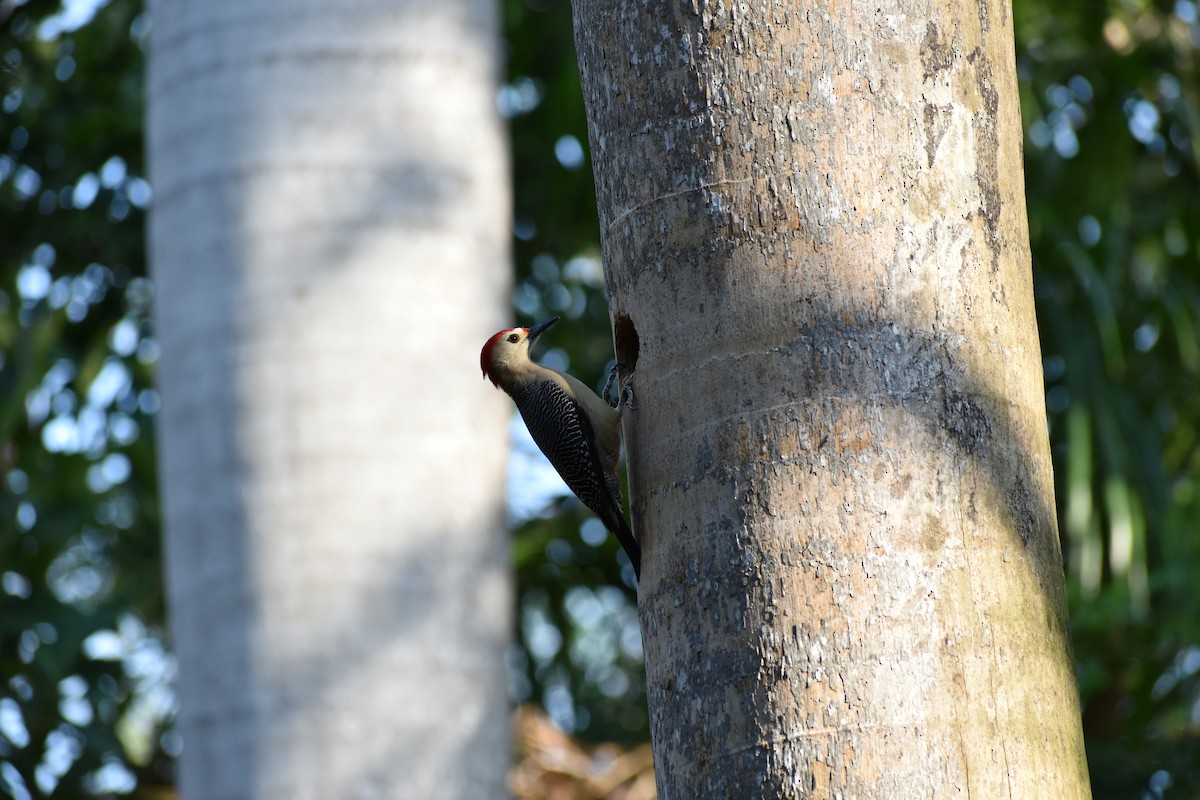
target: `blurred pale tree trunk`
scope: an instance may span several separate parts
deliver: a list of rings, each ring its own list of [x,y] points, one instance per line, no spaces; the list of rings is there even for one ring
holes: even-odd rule
[[[1065,605],[1032,293],[1010,8],[1004,0],[822,4],[748,3],[647,4],[630,0],[575,0],[576,24],[619,360],[636,367],[637,411],[627,416],[633,505],[646,556],[640,599],[659,796],[669,800],[714,797],[1085,797],[1089,795]]]
[[[502,495],[508,407],[499,394],[481,390],[476,364],[480,342],[507,322],[509,207],[507,154],[494,100],[499,71],[498,9],[492,0],[314,2],[310,0],[173,0],[155,3],[149,78],[148,145],[156,196],[150,236],[162,349],[160,438],[172,631],[180,666],[183,795],[187,798],[494,798],[502,795],[509,754],[503,656],[510,634],[511,589]]]

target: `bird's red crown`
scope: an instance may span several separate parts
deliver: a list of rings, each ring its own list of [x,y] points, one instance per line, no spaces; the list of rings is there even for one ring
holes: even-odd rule
[[[488,339],[481,351],[481,368],[484,378],[488,379],[499,389],[499,384],[497,379],[492,370],[494,348],[501,338],[510,333],[517,330],[523,331],[527,334],[530,329],[524,328],[512,328],[499,331]]]

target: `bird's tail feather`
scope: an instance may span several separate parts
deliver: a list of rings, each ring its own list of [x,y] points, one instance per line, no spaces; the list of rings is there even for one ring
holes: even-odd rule
[[[610,507],[603,521],[608,529],[613,533],[631,561],[635,572],[635,576],[640,582],[641,558],[640,546],[637,540],[626,521],[624,515],[619,509]]]

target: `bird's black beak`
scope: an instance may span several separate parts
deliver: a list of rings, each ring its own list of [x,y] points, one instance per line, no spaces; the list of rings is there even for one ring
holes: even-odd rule
[[[529,330],[527,341],[532,345],[539,336],[559,320],[559,317],[554,317],[550,319],[534,325]]]

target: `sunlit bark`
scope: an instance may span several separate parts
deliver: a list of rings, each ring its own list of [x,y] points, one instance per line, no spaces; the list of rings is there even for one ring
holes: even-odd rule
[[[1085,797],[1089,794],[1066,616],[1032,292],[1010,9],[1004,0],[823,4],[778,2],[651,4],[623,0],[575,0],[577,33],[619,361],[636,368],[637,410],[626,416],[633,512],[646,555],[639,592],[658,787],[664,800],[718,797],[772,798]]]

